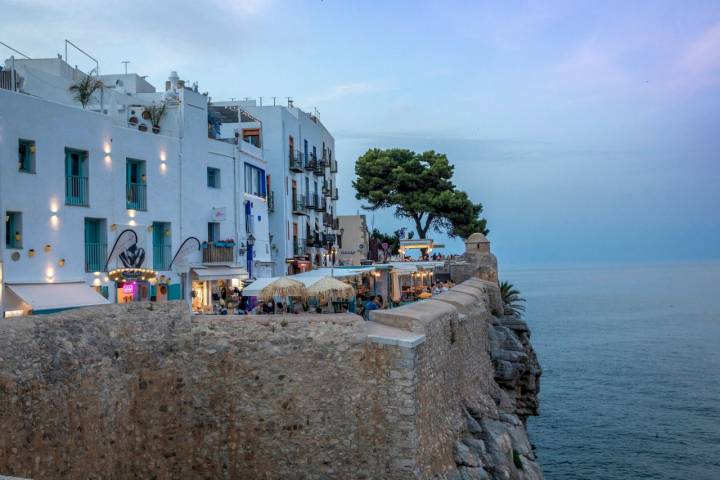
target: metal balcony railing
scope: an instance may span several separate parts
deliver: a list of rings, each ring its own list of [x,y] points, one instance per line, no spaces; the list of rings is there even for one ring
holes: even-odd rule
[[[203,262],[206,263],[229,262],[234,262],[234,255],[235,245],[233,244],[228,245],[226,242],[208,242],[206,246],[203,246]],[[218,245],[220,243],[223,245]]]
[[[296,256],[300,256],[305,255],[307,250],[306,247],[306,242],[305,240],[300,238],[294,237],[293,240],[293,255]]]
[[[85,243],[85,272],[98,272],[103,270],[107,256],[107,243]]]
[[[305,154],[304,159],[304,167],[306,171],[314,171],[317,167],[317,160],[316,156],[310,153],[311,154]]]
[[[327,205],[326,200],[324,196],[319,196],[317,202],[318,200],[315,210],[319,212],[325,212],[327,207]]]
[[[317,210],[319,204],[318,195],[316,194],[311,194],[307,195],[307,207],[308,209]]]
[[[147,209],[147,186],[144,184],[127,184],[127,209],[146,211]]]
[[[325,175],[325,170],[327,166],[327,164],[326,160],[322,159],[317,162],[316,167],[313,173],[317,176],[324,177]]]
[[[275,207],[274,202],[274,192],[272,191],[268,191],[267,198],[268,213],[269,212],[274,212]]]
[[[329,214],[330,213],[326,213],[324,214],[323,215],[323,222],[324,226],[331,227],[333,226],[333,215]]]
[[[303,164],[301,152],[296,150],[294,151],[290,151],[289,156],[289,170],[295,172],[303,172]]]
[[[292,202],[292,209],[294,214],[299,215],[307,215],[305,196],[300,194],[294,194]]]
[[[332,194],[332,200],[337,200],[339,199],[338,190],[337,188],[334,188]]]
[[[337,161],[335,160],[331,160],[330,163],[329,168],[330,166],[330,172],[332,173],[336,173],[338,172],[338,168]]]
[[[171,252],[171,245],[153,245],[153,269],[157,271],[164,271],[168,270],[171,260],[172,253]]]
[[[65,202],[67,205],[80,206],[89,206],[89,182],[87,177],[79,176],[66,175]]]

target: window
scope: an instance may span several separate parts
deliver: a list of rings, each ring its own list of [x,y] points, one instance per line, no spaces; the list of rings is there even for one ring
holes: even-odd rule
[[[308,159],[308,141],[306,140],[304,140],[304,151],[303,149],[304,157],[304,162],[307,163]]]
[[[220,222],[208,222],[208,242],[216,242],[220,240]]]
[[[5,233],[5,237],[6,247],[10,249],[22,249],[22,214],[19,212],[6,212]]]
[[[207,186],[210,188],[221,188],[221,181],[220,176],[221,172],[219,168],[207,167]]]
[[[253,145],[259,148],[261,147],[260,134],[260,129],[243,129],[243,139],[244,141]]]
[[[35,173],[35,156],[36,146],[34,141],[21,139],[19,141],[18,171],[26,173]]]
[[[153,222],[152,228],[153,234],[153,269],[157,271],[165,271],[169,269],[169,265],[171,261],[171,224],[167,222]]]
[[[88,152],[66,148],[65,151],[65,166],[66,186],[65,188],[66,204],[74,206],[89,206],[88,161]]]
[[[266,182],[264,170],[247,163],[245,165],[245,192],[263,198],[266,196]]]
[[[85,272],[98,272],[103,270],[107,256],[107,248],[106,223],[105,219],[89,218],[85,218],[84,234],[85,246]]]
[[[127,186],[127,209],[146,211],[147,209],[146,163],[142,160],[128,159],[126,164]]]

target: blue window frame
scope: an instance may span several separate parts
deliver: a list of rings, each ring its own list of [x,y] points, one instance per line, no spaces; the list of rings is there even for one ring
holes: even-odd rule
[[[168,222],[153,222],[153,269],[157,271],[165,271],[169,269],[169,265],[171,261],[171,224]]]
[[[65,190],[66,204],[74,206],[89,206],[89,191],[88,152],[67,148],[65,150],[65,175],[66,179],[65,186]]]
[[[147,211],[147,195],[146,172],[146,161],[133,159],[128,158],[126,166],[127,185],[126,189],[127,193],[127,209]]]
[[[89,218],[85,218],[84,234],[85,248],[85,272],[98,272],[103,270],[107,257],[107,247],[106,224],[105,219]]]
[[[18,171],[25,173],[35,173],[35,157],[36,147],[35,142],[31,140],[19,139],[18,158]]]
[[[246,163],[244,171],[245,175],[245,192],[256,196],[266,198],[266,178],[264,170],[253,165]]]
[[[22,214],[19,212],[11,212],[6,212],[5,231],[5,241],[7,249],[22,249]]]
[[[221,188],[221,173],[220,169],[211,167],[207,167],[207,186],[210,188],[214,188],[218,189]]]

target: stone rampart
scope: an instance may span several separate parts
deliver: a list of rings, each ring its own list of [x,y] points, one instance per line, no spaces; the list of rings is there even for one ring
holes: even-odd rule
[[[491,315],[499,297],[496,283],[471,280],[433,299],[389,311],[375,311],[369,323],[354,315],[191,316],[184,303],[118,305],[74,310],[49,316],[20,318],[0,323],[0,432],[0,474],[32,478],[196,478],[291,479],[542,478],[523,426],[532,392],[510,395],[505,391],[530,385],[507,378],[515,367],[503,363],[503,385],[499,385],[493,348],[505,353],[504,346],[531,348],[527,342],[509,343],[505,330],[501,342],[492,331],[499,320]]]

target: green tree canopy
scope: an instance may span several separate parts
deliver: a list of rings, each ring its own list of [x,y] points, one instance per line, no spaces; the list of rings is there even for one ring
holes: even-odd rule
[[[367,202],[364,208],[374,210],[384,208],[394,208],[396,216],[413,220],[419,238],[425,238],[431,228],[438,232],[446,231],[451,237],[466,238],[474,232],[488,233],[486,226],[486,220],[481,217],[482,205],[471,201],[466,193],[458,190],[452,182],[454,167],[448,160],[446,155],[430,151],[419,154],[406,149],[370,149],[356,161],[355,170],[357,178],[353,183],[357,198]]]

